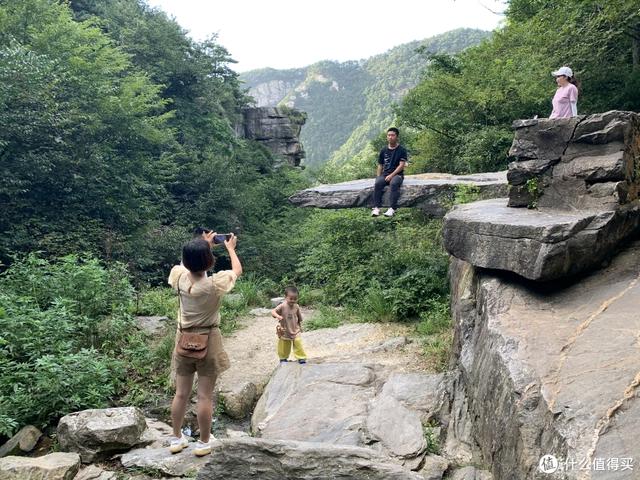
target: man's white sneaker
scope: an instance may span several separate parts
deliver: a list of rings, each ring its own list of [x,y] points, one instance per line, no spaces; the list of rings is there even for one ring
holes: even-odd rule
[[[377,207],[376,207],[372,209],[371,216],[379,216],[380,214],[380,209]]]
[[[194,454],[199,457],[207,455],[211,453],[212,448],[210,442],[214,439],[212,438],[209,443],[204,443],[200,441],[196,442],[194,450]]]
[[[182,438],[172,437],[170,439],[169,451],[174,454],[180,452],[188,446],[188,439],[183,435],[180,437]]]
[[[389,208],[384,214],[384,216],[391,217],[395,214],[395,210],[393,208]]]

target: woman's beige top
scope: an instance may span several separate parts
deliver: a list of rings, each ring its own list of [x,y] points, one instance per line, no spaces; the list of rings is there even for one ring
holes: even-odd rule
[[[233,271],[227,270],[218,272],[211,276],[206,276],[193,283],[187,268],[178,264],[172,268],[168,280],[169,285],[180,293],[180,306],[178,314],[178,323],[184,328],[219,326],[220,320],[219,311],[222,297],[234,287],[237,277]]]

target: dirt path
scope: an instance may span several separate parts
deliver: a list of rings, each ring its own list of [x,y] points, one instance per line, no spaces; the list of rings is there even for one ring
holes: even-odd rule
[[[330,328],[304,332],[302,336],[309,363],[317,363],[341,361],[375,363],[392,366],[396,371],[425,371],[427,363],[422,353],[420,342],[412,341],[413,328],[403,324],[357,323],[344,325],[337,328]],[[269,315],[259,315],[241,319],[241,328],[232,335],[224,339],[225,348],[230,358],[231,368],[223,373],[219,381],[220,390],[232,389],[237,385],[247,382],[255,383],[260,393],[274,369],[278,364],[276,349],[275,320]],[[303,309],[303,317],[308,320],[316,313],[312,310]]]

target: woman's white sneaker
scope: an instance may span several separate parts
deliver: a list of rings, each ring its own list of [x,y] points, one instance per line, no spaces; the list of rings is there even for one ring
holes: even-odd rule
[[[204,456],[210,454],[212,449],[211,444],[211,439],[210,442],[204,443],[200,441],[196,442],[194,450],[194,454],[199,457]]]
[[[376,217],[380,215],[380,209],[377,207],[376,207],[372,209],[371,216],[372,216]]]
[[[393,208],[389,208],[384,214],[384,216],[388,217],[392,217],[395,213],[395,210]]]
[[[174,454],[180,452],[188,446],[188,440],[183,434],[180,438],[174,437],[170,437],[169,451]]]

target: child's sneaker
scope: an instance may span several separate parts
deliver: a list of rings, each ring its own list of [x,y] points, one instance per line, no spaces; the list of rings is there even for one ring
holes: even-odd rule
[[[286,359],[280,359],[280,363],[286,363],[289,361]]]
[[[371,216],[372,216],[376,217],[380,215],[380,209],[377,207],[376,207],[372,209]]]
[[[170,437],[169,451],[173,454],[180,452],[188,446],[188,440],[183,434],[180,438],[174,437]]]
[[[384,214],[384,216],[388,217],[392,217],[395,213],[395,210],[393,208],[389,208]]]
[[[205,443],[201,442],[202,441],[197,441],[193,450],[195,455],[199,457],[204,456],[210,454],[212,449],[211,445],[211,441],[213,441],[212,437],[209,442]]]
[[[306,359],[299,359],[298,362],[300,364],[306,364]]]

